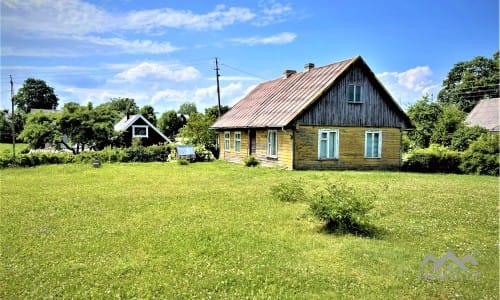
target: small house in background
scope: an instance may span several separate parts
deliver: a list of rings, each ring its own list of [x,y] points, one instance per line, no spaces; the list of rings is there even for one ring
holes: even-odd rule
[[[262,165],[275,166],[291,169],[398,169],[401,163],[401,135],[403,130],[413,127],[409,118],[376,77],[361,57],[356,57],[321,67],[316,67],[311,63],[305,64],[303,73],[286,69],[283,77],[261,83],[214,123],[211,127],[218,131],[221,148],[220,159],[241,163],[248,156],[255,156]]]
[[[124,117],[114,126],[114,130],[118,132],[123,132],[122,137],[124,142],[127,147],[131,146],[134,139],[140,139],[142,146],[147,146],[164,143],[171,143],[171,141],[153,125],[145,118],[142,115],[138,114],[136,115],[128,115]]]
[[[471,126],[479,126],[487,129],[488,131],[497,133],[500,132],[499,116],[500,102],[500,98],[494,98],[490,99],[486,99],[480,100],[468,115],[465,122]]]
[[[197,158],[196,157],[195,151],[193,146],[189,145],[178,145],[176,149],[176,159],[184,159],[188,160],[193,161]]]

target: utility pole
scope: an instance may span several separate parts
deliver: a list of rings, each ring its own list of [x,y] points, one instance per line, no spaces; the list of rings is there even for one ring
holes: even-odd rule
[[[16,140],[15,133],[15,123],[14,104],[14,93],[13,84],[12,75],[10,75],[10,79],[11,95],[12,108],[11,113],[11,118],[12,126],[11,124],[12,132],[12,136],[13,154],[14,159],[15,157],[15,138]]]
[[[221,108],[220,97],[220,93],[219,76],[220,78],[218,63],[218,59],[216,56],[215,60],[215,64],[216,78],[217,88],[218,106],[218,116],[220,119],[221,115]]]

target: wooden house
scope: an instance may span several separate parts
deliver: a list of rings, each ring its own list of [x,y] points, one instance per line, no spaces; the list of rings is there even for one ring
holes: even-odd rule
[[[312,63],[306,64],[303,73],[287,69],[282,77],[260,84],[213,124],[212,128],[218,131],[220,147],[220,159],[235,162],[242,162],[246,156],[255,156],[262,165],[275,166],[291,169],[396,169],[400,167],[401,159],[401,138],[402,130],[413,127],[408,117],[383,86],[361,57],[356,57],[317,68]]]
[[[138,114],[136,115],[126,115],[114,126],[114,130],[118,132],[122,132],[122,137],[124,142],[127,147],[131,146],[133,139],[140,139],[141,145],[148,146],[156,144],[167,143],[172,143],[167,137],[145,118],[142,115]]]

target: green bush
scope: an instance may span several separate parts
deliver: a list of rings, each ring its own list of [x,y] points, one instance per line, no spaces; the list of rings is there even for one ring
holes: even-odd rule
[[[189,161],[185,159],[178,159],[177,161],[178,165],[189,165]]]
[[[370,212],[374,207],[373,201],[375,197],[371,194],[361,193],[360,191],[341,183],[329,183],[325,189],[315,194],[310,204],[310,208],[314,216],[320,220],[326,222],[326,228],[333,232],[363,234],[370,234],[372,230],[370,223]]]
[[[403,162],[402,170],[414,172],[424,172],[433,173],[437,172],[444,173],[461,173],[460,167],[461,157],[459,152],[450,150],[448,148],[435,144],[431,144],[429,148],[423,149],[419,148],[409,152]]]
[[[500,175],[499,164],[500,164],[499,157],[499,138],[498,134],[484,134],[476,141],[472,143],[467,151],[465,151],[462,157],[462,162],[460,165],[460,169],[465,173],[483,175],[481,174],[498,176]]]
[[[277,199],[281,201],[288,202],[294,202],[307,200],[307,196],[301,184],[298,180],[293,180],[293,181],[281,183],[271,187],[271,194]]]
[[[244,161],[245,166],[250,167],[254,167],[258,165],[259,163],[259,161],[253,156],[249,156],[245,158]]]
[[[209,161],[213,159],[213,155],[211,151],[207,149],[204,145],[196,145],[194,148],[196,157],[196,161]]]

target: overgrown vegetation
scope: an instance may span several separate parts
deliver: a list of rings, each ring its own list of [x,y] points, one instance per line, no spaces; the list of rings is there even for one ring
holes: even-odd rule
[[[328,184],[325,188],[319,191],[314,195],[310,204],[310,208],[314,216],[320,220],[326,222],[325,226],[329,231],[339,233],[352,233],[356,234],[369,235],[373,233],[373,228],[370,223],[370,212],[374,207],[375,195],[369,192],[362,192],[350,186],[343,182],[333,182]]]
[[[259,163],[258,159],[256,157],[252,156],[247,156],[246,158],[245,156],[244,162],[245,166],[250,167],[254,167],[258,165]]]
[[[286,182],[280,183],[271,187],[271,192],[274,197],[279,200],[285,202],[290,202],[309,201],[308,197],[300,181],[298,180],[294,180]]]

